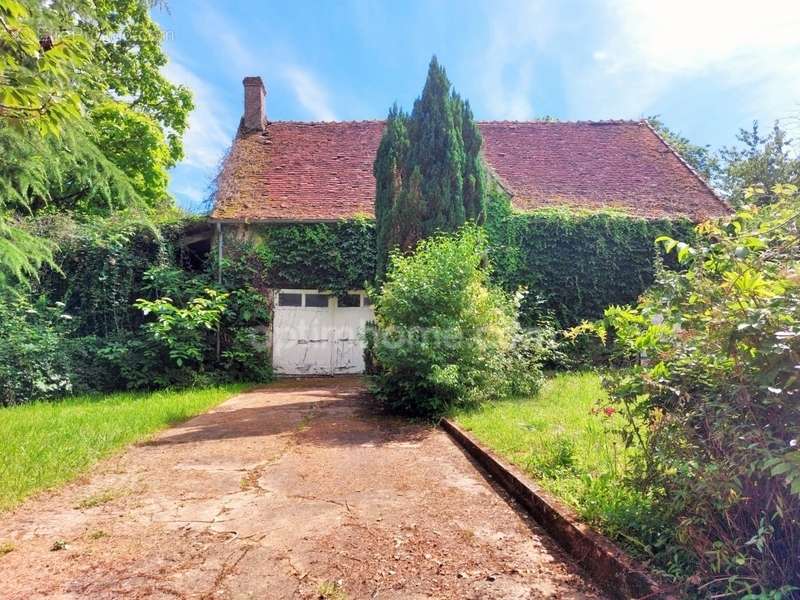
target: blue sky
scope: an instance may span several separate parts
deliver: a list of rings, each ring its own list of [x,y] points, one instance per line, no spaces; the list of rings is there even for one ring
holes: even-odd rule
[[[800,3],[796,0],[740,0],[476,1],[391,2],[360,0],[306,2],[169,0],[169,11],[156,9],[154,15],[166,32],[167,76],[192,88],[196,105],[186,138],[186,158],[172,173],[171,189],[183,207],[199,211],[221,156],[230,143],[242,112],[242,77],[260,74],[267,86],[267,115],[270,120],[354,120],[383,118],[393,101],[409,108],[421,89],[430,57],[436,53],[457,90],[470,101],[477,119],[526,120],[550,115],[563,120],[633,118],[655,114],[694,141],[716,147],[733,142],[736,131],[757,119],[766,125],[779,118],[800,138]]]

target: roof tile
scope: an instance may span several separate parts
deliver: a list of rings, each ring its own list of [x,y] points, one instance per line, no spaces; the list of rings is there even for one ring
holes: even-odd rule
[[[671,149],[644,121],[608,121],[602,122],[479,122],[484,140],[483,151],[488,166],[511,196],[514,207],[523,211],[546,207],[569,207],[586,209],[615,208],[643,217],[666,217],[683,216],[698,220],[725,214],[730,209]],[[383,121],[313,123],[271,122],[264,131],[238,135],[223,167],[212,218],[219,220],[250,221],[325,221],[374,214],[375,184],[371,169],[383,128]]]

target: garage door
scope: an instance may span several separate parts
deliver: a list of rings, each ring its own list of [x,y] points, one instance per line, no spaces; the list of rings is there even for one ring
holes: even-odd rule
[[[338,297],[315,290],[297,289],[286,289],[277,291],[274,304],[273,337],[273,365],[277,373],[287,375],[360,373],[364,371],[363,350],[363,334],[366,323],[374,319],[373,311],[364,292],[359,290]]]

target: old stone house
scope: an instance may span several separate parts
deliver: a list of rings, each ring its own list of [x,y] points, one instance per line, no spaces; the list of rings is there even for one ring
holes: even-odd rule
[[[645,121],[555,122],[524,122],[492,121],[480,122],[486,166],[494,180],[509,196],[514,210],[522,212],[557,206],[586,211],[615,209],[635,217],[650,219],[684,217],[696,222],[727,213],[728,207]],[[375,186],[371,168],[383,129],[383,121],[317,122],[269,121],[265,104],[267,93],[260,77],[244,78],[244,115],[230,151],[224,162],[210,219],[219,233],[220,253],[226,236],[246,237],[256,225],[332,223],[355,218],[373,216]],[[360,372],[363,368],[360,331],[373,314],[362,288],[334,296],[297,280],[291,287],[274,288],[274,316],[271,334],[274,367],[283,374]]]

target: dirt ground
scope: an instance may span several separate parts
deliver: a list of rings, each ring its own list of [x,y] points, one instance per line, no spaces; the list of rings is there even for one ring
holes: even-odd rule
[[[404,599],[439,598],[457,599],[598,598],[598,594],[546,535],[494,489],[444,433],[427,425],[409,423],[375,414],[358,378],[288,380],[232,398],[215,410],[177,426],[99,465],[91,474],[58,491],[43,494],[0,518],[0,543],[11,542],[15,548],[0,558],[0,599],[60,598],[318,598],[321,585],[338,583],[348,598]]]

